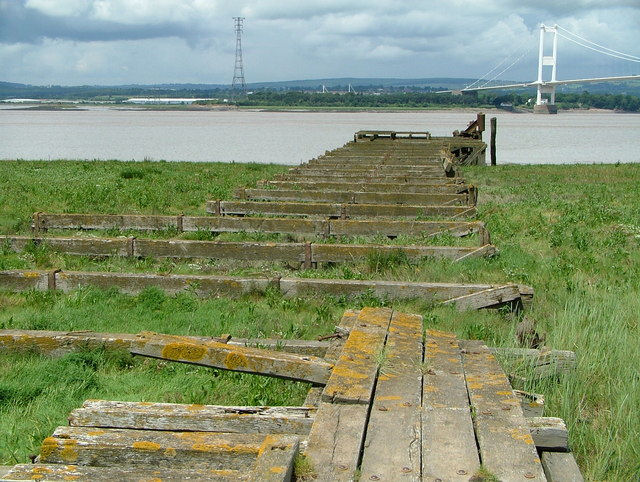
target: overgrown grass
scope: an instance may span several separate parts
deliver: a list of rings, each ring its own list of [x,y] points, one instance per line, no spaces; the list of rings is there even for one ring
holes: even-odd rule
[[[494,259],[472,259],[458,264],[443,260],[408,261],[399,256],[373,256],[362,262],[296,272],[299,276],[344,278],[498,283],[513,281],[534,286],[536,298],[528,311],[551,348],[575,350],[579,359],[576,372],[553,380],[515,380],[515,387],[546,394],[546,415],[564,417],[571,431],[571,443],[585,476],[591,480],[631,480],[640,478],[640,450],[637,443],[640,432],[640,350],[636,347],[640,334],[640,165],[502,166],[495,168],[466,168],[465,176],[480,187],[480,219],[485,221],[500,252]],[[67,413],[87,398],[214,403],[301,403],[306,385],[91,352],[52,360],[32,355],[0,355],[0,438],[0,460],[5,463],[21,462],[56,425],[65,423]],[[276,292],[234,300],[221,299],[199,300],[188,294],[169,296],[151,289],[136,297],[89,288],[66,294],[44,293],[0,294],[0,327],[134,332],[145,330],[182,334],[291,337],[311,338],[331,331],[344,309],[392,304],[369,293],[358,298],[286,299]],[[26,231],[33,211],[203,213],[205,199],[226,196],[234,187],[280,171],[281,167],[206,164],[132,163],[15,163],[0,171],[0,228],[5,232]],[[181,262],[111,258],[103,260],[60,255],[38,248],[19,255],[0,250],[0,269],[29,267],[164,272],[230,272],[234,274],[275,274],[283,268],[274,264],[250,267],[196,260]],[[519,318],[503,310],[462,313],[421,300],[393,304],[394,308],[423,314],[426,327],[456,332],[460,337],[483,339],[490,345],[515,346],[514,327]],[[174,189],[172,177],[177,171],[182,181],[179,195]],[[136,169],[160,169],[137,178]],[[81,196],[75,190],[90,182]]]

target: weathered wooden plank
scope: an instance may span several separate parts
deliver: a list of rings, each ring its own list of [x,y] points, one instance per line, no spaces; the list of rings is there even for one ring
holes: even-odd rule
[[[307,234],[311,235],[324,233],[326,229],[324,221],[307,219],[244,217],[225,217],[221,216],[211,217],[185,217],[183,221],[183,231],[194,231],[203,230],[215,232],[249,232]]]
[[[314,419],[316,410],[310,407],[223,406],[207,405],[87,400],[82,407],[72,411],[68,419],[71,426],[132,429],[238,433],[289,434],[308,434]]]
[[[38,230],[57,229],[111,229],[116,228],[125,230],[129,229],[136,230],[147,230],[178,229],[180,216],[146,215],[117,215],[82,213],[34,213],[34,229]]]
[[[483,257],[486,256],[492,256],[496,254],[497,250],[494,245],[488,244],[484,244],[484,240],[486,236],[487,231],[485,230],[481,237],[481,246],[477,247],[473,250],[467,253],[463,254],[454,261],[456,262],[460,262],[466,259]]]
[[[435,216],[460,217],[469,217],[475,215],[475,207],[450,205],[444,206],[427,206],[392,204],[353,204],[298,202],[269,202],[247,201],[221,201],[220,206],[220,213],[226,215],[264,214],[270,215],[317,216],[340,218],[367,217],[409,218]],[[207,212],[215,214],[215,202],[208,201],[207,206]]]
[[[542,452],[542,463],[546,477],[549,482],[583,482],[584,479],[572,453],[546,452]]]
[[[312,244],[311,247],[313,262],[329,262],[340,263],[353,261],[365,258],[374,254],[390,255],[399,254],[409,260],[420,260],[427,257],[434,258],[457,259],[461,254],[473,251],[475,247],[453,246],[419,246],[379,245],[335,244]]]
[[[464,236],[472,233],[479,232],[484,228],[484,224],[480,222],[450,221],[401,221],[376,219],[374,220],[333,220],[329,221],[330,234],[338,236],[370,235],[377,234],[388,236],[413,235],[417,236],[424,235],[431,235],[445,232],[455,236]]]
[[[189,338],[172,335],[165,335],[153,333],[138,334],[139,341],[131,347],[130,351],[134,354],[174,361],[212,367],[229,370],[266,375],[289,379],[307,381],[320,384],[326,383],[334,365],[316,357],[239,346],[230,346],[224,343],[212,342],[195,342]]]
[[[22,252],[30,245],[43,245],[56,251],[68,254],[94,256],[108,256],[113,255],[124,256],[131,255],[133,238],[93,238],[71,237],[40,237],[18,236],[0,236],[0,244],[16,252]]]
[[[446,305],[454,305],[458,311],[468,311],[491,307],[508,302],[512,302],[520,299],[521,295],[517,285],[511,284],[498,287],[494,287],[459,297],[450,299],[443,302]]]
[[[493,347],[489,349],[500,358],[513,362],[520,362],[529,364],[533,367],[534,373],[539,376],[550,376],[560,373],[567,373],[575,370],[576,364],[576,355],[574,351],[560,350],[545,350],[521,348]]]
[[[463,192],[467,189],[465,185],[456,183],[450,184],[434,184],[402,183],[362,182],[338,181],[332,182],[306,181],[300,180],[298,181],[267,181],[263,182],[262,186],[272,186],[276,188],[283,189],[315,190],[324,189],[332,191],[342,191],[365,192],[369,191],[380,192],[405,192],[428,193],[442,193],[457,194]]]
[[[252,472],[252,479],[256,481],[288,482],[293,479],[294,461],[299,449],[299,437],[282,435],[271,435],[266,437],[259,451],[255,465]]]
[[[393,312],[388,334],[368,425],[361,466],[361,480],[421,480],[421,418],[423,345],[422,340],[422,316]]]
[[[40,450],[39,463],[49,463],[100,466],[146,466],[176,468],[189,468],[242,470],[253,464],[265,439],[265,434],[232,434],[201,432],[183,432],[118,429],[105,429],[78,427],[58,427],[52,436],[45,439]]]
[[[544,395],[518,390],[514,390],[514,394],[519,398],[523,414],[526,418],[543,417],[545,400]],[[494,348],[489,348],[495,353]]]
[[[134,245],[134,255],[138,257],[164,257],[187,258],[191,257],[204,258],[253,260],[251,261],[266,260],[299,263],[305,261],[305,243],[240,242],[224,242],[208,241],[149,239],[136,239]]]
[[[393,192],[361,192],[339,191],[314,191],[292,190],[260,189],[246,189],[244,199],[270,201],[297,201],[310,202],[370,204],[376,203],[391,204],[430,205],[467,204],[468,196],[464,194],[441,194]]]
[[[21,291],[33,289],[38,290],[47,290],[49,287],[49,272],[45,271],[29,270],[8,270],[4,271],[0,271],[0,289],[8,291]]]
[[[428,178],[405,175],[373,175],[347,174],[340,176],[333,176],[325,174],[310,174],[305,172],[303,173],[289,173],[276,175],[275,179],[283,181],[300,182],[298,181],[315,182],[337,182],[339,181],[359,183],[366,182],[367,184],[388,183],[410,183],[427,186],[431,185],[452,184],[464,184],[465,180],[461,177],[449,178],[444,178],[440,177],[434,178]]]
[[[356,472],[367,423],[369,406],[364,404],[350,404],[321,402],[319,406],[315,422],[312,428],[305,453],[313,466],[317,480],[328,481],[352,481]]]
[[[11,468],[5,476],[0,473],[0,480],[4,481],[19,480],[35,480],[58,481],[83,480],[98,481],[127,481],[134,482],[160,480],[174,482],[189,480],[213,480],[227,482],[242,480],[251,480],[251,473],[246,470],[242,471],[236,470],[191,468],[175,469],[168,467],[159,468],[126,466],[122,467],[98,467],[83,465],[49,464],[20,464]]]
[[[464,375],[459,345],[455,335],[434,330],[428,330],[425,349],[425,368],[423,390],[422,437],[422,475],[425,480],[468,480],[479,470],[480,464]]]
[[[483,466],[500,480],[520,480],[524,478],[535,480],[546,480],[528,425],[523,415],[519,400],[515,396],[507,378],[493,354],[480,342],[467,342],[463,355],[463,361],[469,397],[475,414],[475,428]]]
[[[553,417],[533,417],[527,419],[533,440],[538,450],[551,451],[560,451],[565,452],[569,451],[568,440],[568,431],[564,422],[561,418]]]
[[[393,310],[386,308],[363,308],[360,312],[340,355],[333,369],[324,389],[322,399],[326,402],[354,404],[370,404],[373,389],[376,379],[381,355]]]

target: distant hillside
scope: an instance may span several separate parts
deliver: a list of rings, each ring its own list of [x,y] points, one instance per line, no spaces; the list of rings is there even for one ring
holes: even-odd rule
[[[231,92],[229,84],[197,84],[185,83],[140,85],[136,84],[111,86],[94,85],[74,86],[38,86],[0,81],[0,99],[25,98],[35,98],[83,100],[119,100],[134,96],[173,97],[199,97],[212,98],[229,96]],[[443,89],[459,90],[472,83],[476,79],[462,78],[423,78],[411,79],[389,78],[360,78],[347,77],[335,78],[249,83],[246,88],[250,91],[272,90],[281,91],[320,91],[323,85],[327,90],[342,91],[347,90],[349,85],[357,92],[393,92],[404,91],[427,92]],[[568,93],[580,93],[586,91],[599,94],[626,94],[640,96],[640,81],[628,81],[591,84],[577,84],[563,87],[558,91]],[[510,92],[527,92],[533,89],[522,89]]]

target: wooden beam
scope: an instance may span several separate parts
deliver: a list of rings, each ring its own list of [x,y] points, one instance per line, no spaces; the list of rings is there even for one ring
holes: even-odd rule
[[[494,356],[486,346],[480,342],[466,342],[467,348],[462,353],[468,392],[472,408],[475,413],[475,430],[483,466],[500,480],[546,480],[527,422],[523,415],[519,400],[515,396],[507,378]]]
[[[294,460],[299,450],[300,438],[289,435],[268,435],[265,439],[259,450],[257,459],[254,467],[252,471],[252,480],[258,481],[275,482],[288,482],[292,480],[294,469]]]
[[[326,383],[334,366],[319,358],[308,356],[303,356],[280,352],[240,346],[230,346],[224,343],[212,342],[195,342],[191,339],[179,336],[151,333],[138,335],[139,341],[130,348],[131,353],[144,356],[223,369],[278,377],[288,379],[306,381],[317,383]]]
[[[542,452],[541,458],[545,474],[549,482],[583,482],[584,479],[572,453],[546,452]]]
[[[308,435],[314,419],[316,410],[310,407],[221,406],[211,405],[183,404],[86,400],[82,407],[72,411],[68,418],[70,426],[148,430],[159,430],[238,433],[289,434]]]
[[[355,404],[369,404],[370,402],[387,333],[393,310],[386,308],[362,308],[347,340],[326,384],[322,398],[324,402]]]
[[[512,284],[498,287],[495,287],[450,299],[443,302],[444,305],[454,305],[458,311],[465,311],[482,309],[491,307],[509,302],[513,302],[520,300],[521,296],[518,286]]]
[[[437,479],[467,481],[475,475],[480,465],[473,424],[465,381],[460,348],[455,335],[434,330],[427,330],[425,349],[425,357],[423,394],[422,437],[422,475],[425,480]]]
[[[421,316],[394,312],[392,316],[369,419],[364,451],[361,466],[361,480],[402,480],[421,481],[421,424],[423,333]]]

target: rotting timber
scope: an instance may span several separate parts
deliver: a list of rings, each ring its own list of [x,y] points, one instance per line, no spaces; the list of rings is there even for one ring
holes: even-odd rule
[[[582,480],[568,445],[566,428],[560,419],[542,416],[542,396],[515,392],[497,358],[516,357],[530,363],[539,377],[570,369],[576,360],[572,352],[496,349],[423,326],[422,317],[385,308],[364,308],[360,311],[346,310],[330,341],[279,340],[189,337],[149,333],[129,334],[0,330],[0,351],[28,351],[54,357],[82,347],[119,347],[137,355],[250,373],[312,382],[304,407],[235,407],[90,400],[70,414],[68,427],[59,427],[43,441],[36,463],[16,465],[2,480],[292,480],[295,457],[304,453],[316,480],[471,480],[487,471],[500,480]],[[427,132],[359,131],[348,144],[254,188],[239,189],[236,200],[207,201],[209,217],[35,213],[33,237],[5,237],[4,246],[20,252],[28,244],[44,244],[72,255],[148,257],[271,257],[280,252],[286,262],[321,270],[326,263],[353,261],[362,250],[385,250],[389,246],[325,243],[336,236],[452,235],[456,237],[476,236],[479,242],[465,251],[459,246],[415,246],[418,257],[444,250],[454,262],[495,253],[487,227],[474,220],[478,189],[461,178],[459,165],[485,163],[484,116],[480,116],[465,129],[451,137],[433,137]],[[507,305],[520,307],[534,294],[528,286],[511,285],[412,283],[400,281],[210,276],[50,271],[0,271],[0,288],[17,291],[29,289],[69,291],[87,285],[118,288],[132,294],[152,285],[171,293],[197,289],[200,296],[230,296],[276,288],[290,296],[371,292],[389,299],[419,297],[437,300],[465,311]],[[311,241],[280,246],[272,243],[255,244],[192,243],[181,240],[52,236],[48,231],[105,229],[150,230],[287,233],[309,236]],[[323,245],[334,250],[332,257],[321,257]]]

